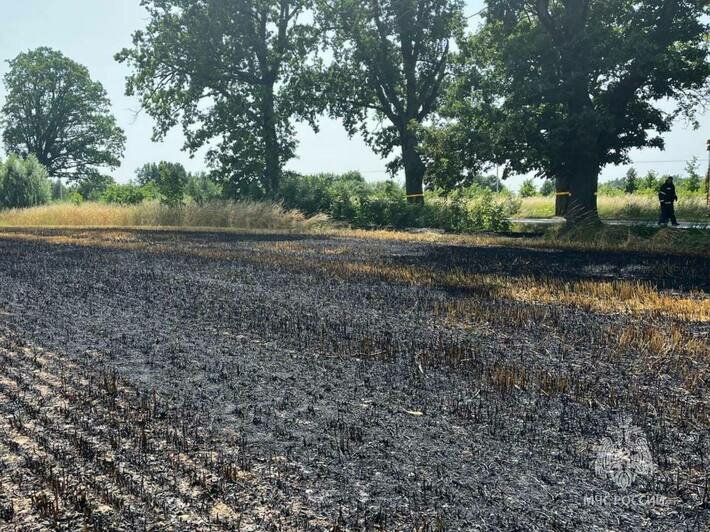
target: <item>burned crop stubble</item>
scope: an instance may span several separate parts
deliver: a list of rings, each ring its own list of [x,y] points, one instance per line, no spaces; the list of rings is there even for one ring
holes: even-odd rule
[[[4,232],[0,238],[1,312],[11,342],[0,373],[3,410],[16,412],[2,441],[23,477],[10,522],[58,522],[65,518],[129,525],[141,519],[150,524],[175,526],[266,528],[380,527],[386,529],[500,527],[581,528],[592,522],[608,527],[701,527],[707,520],[708,328],[707,267],[702,259],[683,260],[684,277],[669,278],[669,259],[665,256],[449,246],[398,241],[266,235],[132,231],[35,231]],[[593,475],[594,448],[618,413],[628,413],[647,436],[659,473],[634,485],[632,493],[663,494],[669,504],[656,508],[584,505],[585,496],[614,491],[614,485]],[[55,476],[68,467],[61,459],[69,454],[90,473]],[[104,460],[120,448],[123,474],[113,474]],[[34,370],[33,355],[16,356],[25,341],[30,352],[45,347]],[[62,407],[65,395],[80,399]],[[109,495],[99,488],[105,476]]]

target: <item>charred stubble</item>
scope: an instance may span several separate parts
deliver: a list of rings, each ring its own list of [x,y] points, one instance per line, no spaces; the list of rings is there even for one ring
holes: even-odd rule
[[[708,518],[708,367],[707,266],[702,260],[616,254],[455,247],[380,240],[124,231],[34,232],[0,237],[0,389],[2,477],[0,516],[8,525],[27,529],[53,527],[215,529],[354,529],[589,528],[703,528]],[[593,474],[594,448],[618,413],[628,413],[647,436],[658,472],[635,483],[628,493],[664,495],[667,504],[651,508],[613,502],[608,506],[584,504],[585,496],[616,491],[614,484]]]

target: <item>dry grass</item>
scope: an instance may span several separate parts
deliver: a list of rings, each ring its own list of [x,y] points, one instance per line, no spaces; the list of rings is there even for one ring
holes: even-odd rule
[[[683,319],[699,321],[710,321],[710,298],[702,294],[692,294],[688,297],[678,297],[660,291],[648,283],[636,281],[601,281],[581,280],[568,282],[551,279],[507,279],[506,290],[508,298],[529,303],[566,304],[582,309],[599,312],[621,312],[634,314],[647,313],[672,316]]]
[[[112,205],[100,203],[85,203],[78,205],[67,203],[60,203],[25,209],[13,209],[0,212],[0,226],[29,227],[53,226],[74,227],[203,227],[254,229],[273,229],[295,231],[305,231],[325,222],[325,216],[309,218],[297,211],[287,211],[277,204],[245,201],[243,202],[218,202],[202,205],[193,204],[176,207],[170,207],[156,203],[147,203],[130,206]]]
[[[598,210],[601,218],[606,219],[629,220],[657,220],[659,213],[658,200],[652,195],[632,194],[631,195],[609,196],[599,195],[598,200]],[[680,195],[679,200],[676,205],[676,214],[679,219],[691,221],[710,221],[710,210],[701,196],[686,196]],[[530,218],[548,218],[554,216],[554,197],[548,196],[542,197],[534,197],[522,198],[520,208],[515,216]]]
[[[669,374],[678,375],[682,380],[684,388],[692,392],[706,390],[707,383],[710,376],[710,345],[706,339],[700,339],[688,333],[686,329],[677,324],[670,327],[661,329],[649,326],[637,327],[627,327],[618,338],[619,345],[622,349],[633,350],[637,353],[643,353],[641,362],[646,364],[648,370],[658,377]]]

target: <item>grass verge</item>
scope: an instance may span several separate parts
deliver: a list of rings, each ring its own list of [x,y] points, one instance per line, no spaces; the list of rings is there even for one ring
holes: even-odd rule
[[[620,220],[635,220],[654,221],[658,219],[659,213],[658,201],[655,197],[647,195],[634,194],[619,196],[598,196],[598,209],[601,219]],[[681,196],[676,205],[676,214],[678,219],[688,221],[710,221],[710,209],[706,204],[704,198],[699,196]],[[523,198],[515,216],[525,218],[548,218],[554,216],[554,197],[550,196],[542,197]]]

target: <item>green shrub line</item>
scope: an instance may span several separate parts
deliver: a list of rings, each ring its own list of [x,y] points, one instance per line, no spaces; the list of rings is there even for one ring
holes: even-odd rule
[[[424,204],[415,204],[407,202],[404,188],[392,181],[369,183],[356,171],[341,175],[329,174],[319,174],[307,176],[288,175],[283,179],[279,197],[285,208],[299,210],[309,217],[318,213],[327,214],[333,221],[346,223],[355,228],[387,228],[396,229],[419,228],[434,228],[457,233],[479,231],[510,231],[510,218],[520,205],[510,194],[496,194],[484,188],[472,187],[447,196],[440,195],[436,192],[425,192]]]

